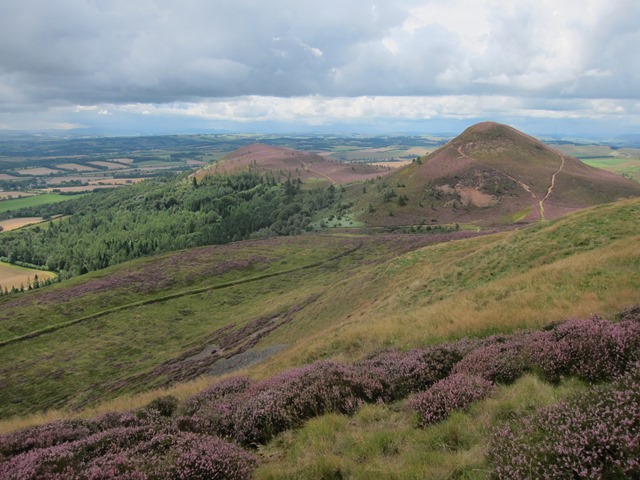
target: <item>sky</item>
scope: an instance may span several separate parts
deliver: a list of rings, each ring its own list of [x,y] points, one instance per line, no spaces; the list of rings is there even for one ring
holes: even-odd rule
[[[71,133],[133,134],[203,132],[326,133],[421,133],[456,132],[478,121],[491,120],[507,123],[530,133],[611,136],[640,132],[640,0],[179,0],[3,0],[0,4],[0,131],[55,131]]]

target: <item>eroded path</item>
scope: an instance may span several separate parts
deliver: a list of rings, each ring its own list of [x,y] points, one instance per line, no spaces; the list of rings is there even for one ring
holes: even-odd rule
[[[313,169],[305,162],[299,159],[300,163],[304,166],[304,168],[311,172],[315,173],[326,178],[327,179],[331,182],[331,185],[336,185],[336,181],[334,179],[327,175],[323,173]]]
[[[550,185],[544,198],[539,199],[530,187],[525,183],[510,175],[503,171],[491,166],[487,165],[473,157],[466,155],[460,145],[457,150],[460,155],[459,159],[466,158],[474,161],[505,176],[518,184],[522,188],[531,195],[534,200],[538,202],[538,207],[540,218],[541,220],[545,220],[544,213],[544,203],[551,194],[555,185],[555,181],[557,174],[561,172],[565,164],[565,160],[563,156],[559,155],[561,162],[559,169],[552,175]]]
[[[565,162],[564,156],[560,155],[561,160],[561,164],[558,170],[552,175],[551,179],[551,183],[544,198],[539,202],[539,208],[540,212],[541,220],[544,220],[544,203],[551,194],[555,185],[556,175],[561,172],[564,166]]]

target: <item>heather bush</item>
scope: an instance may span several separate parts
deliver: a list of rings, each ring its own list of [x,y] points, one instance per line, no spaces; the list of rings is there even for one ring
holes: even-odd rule
[[[92,480],[121,479],[242,479],[249,477],[256,464],[255,457],[237,446],[211,436],[180,432],[171,427],[162,427],[157,430],[148,426],[144,427],[123,427],[104,431],[79,440],[44,448],[39,448],[17,455],[0,465],[0,478],[9,480],[52,479],[88,479]]]
[[[37,448],[45,448],[87,437],[97,429],[90,422],[79,420],[66,420],[64,421],[57,421],[47,424],[28,428],[11,433],[0,437],[0,462],[5,457],[9,457]]]
[[[298,425],[305,420],[329,412],[352,414],[364,402],[372,402],[381,398],[383,391],[380,382],[370,376],[361,377],[355,369],[345,364],[324,361],[286,371],[251,387],[246,393],[245,402],[239,405],[234,414],[234,438],[244,445],[253,445],[266,442],[276,434],[287,429]]]
[[[406,353],[395,351],[386,351],[359,362],[354,366],[361,375],[372,375],[381,382],[383,390],[383,400],[390,401],[401,399],[412,393],[421,391],[450,374],[453,367],[471,347],[471,342],[463,341],[452,344],[447,344],[421,349],[416,349]]]
[[[612,323],[597,316],[586,320],[569,320],[548,331],[530,333],[526,353],[533,367],[539,369],[548,380],[556,382],[566,375],[574,375],[582,379],[593,382],[611,379],[625,371],[629,362],[636,358],[640,349],[640,323],[634,320],[628,320],[618,323]]]
[[[232,444],[225,442],[218,438],[211,436],[183,433],[175,445],[175,453],[176,457],[172,469],[172,478],[180,480],[243,480],[250,477],[257,463],[255,456]]]
[[[589,392],[548,408],[541,409],[537,412],[499,428],[494,432],[488,456],[495,467],[494,478],[503,479],[560,478],[600,478],[617,479],[640,478],[640,363],[636,363],[630,372],[609,385],[595,387]]]
[[[524,346],[524,337],[519,336],[511,337],[491,337],[483,341],[483,345],[467,354],[453,369],[453,373],[459,373],[481,377],[488,381],[508,384],[513,382],[523,375],[527,369],[527,362],[523,352]]]
[[[461,374],[453,374],[448,377],[435,383],[427,390],[414,396],[409,403],[409,407],[418,413],[420,427],[426,427],[431,424],[444,420],[455,410],[467,408],[470,404],[487,396],[493,391],[494,387],[492,383],[480,377]]]
[[[80,474],[92,460],[103,455],[134,447],[145,438],[151,435],[150,429],[143,427],[123,427],[96,433],[85,438],[44,448],[35,448],[13,457],[0,465],[0,478],[8,480],[45,479],[64,479],[83,478]]]
[[[197,394],[189,398],[179,406],[178,413],[182,415],[193,415],[205,405],[216,402],[228,396],[243,393],[254,383],[249,378],[236,376],[237,377],[230,377],[215,383]]]

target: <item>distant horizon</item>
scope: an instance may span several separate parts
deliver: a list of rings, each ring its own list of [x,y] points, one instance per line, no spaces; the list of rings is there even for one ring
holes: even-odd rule
[[[287,0],[222,2],[197,0],[175,3],[152,0],[143,3],[32,0],[31,2],[0,2],[0,131],[53,131],[123,136],[210,132],[362,134],[455,133],[482,120],[494,120],[533,135],[608,139],[640,132],[640,50],[634,48],[640,33],[640,3],[636,0],[485,0],[351,0],[326,0],[320,4]]]

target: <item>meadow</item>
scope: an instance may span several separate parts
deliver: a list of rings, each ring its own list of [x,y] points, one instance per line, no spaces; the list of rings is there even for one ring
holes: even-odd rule
[[[4,213],[10,211],[14,211],[25,208],[34,207],[63,202],[77,198],[77,196],[65,196],[53,193],[46,193],[27,197],[0,201],[0,213]]]

